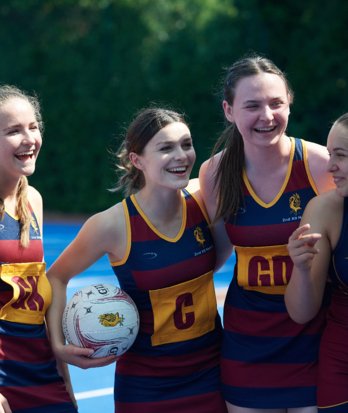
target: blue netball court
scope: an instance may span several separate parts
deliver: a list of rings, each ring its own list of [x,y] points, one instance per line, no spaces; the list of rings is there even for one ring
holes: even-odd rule
[[[113,364],[108,366],[93,369],[85,370],[69,365],[72,382],[75,394],[79,407],[79,413],[90,413],[101,411],[108,413],[113,412],[113,380],[115,365]],[[55,259],[75,236],[79,230],[81,225],[78,223],[69,223],[65,224],[52,222],[47,221],[44,227],[44,235],[45,257],[48,266],[50,266]],[[68,299],[72,296],[75,291],[85,286],[95,283],[106,283],[117,284],[117,280],[112,270],[106,257],[103,257],[86,271],[71,280],[68,287]],[[220,314],[221,312],[224,298],[228,284],[231,278],[234,264],[234,258],[232,257],[220,270],[215,276],[215,284],[217,295]]]

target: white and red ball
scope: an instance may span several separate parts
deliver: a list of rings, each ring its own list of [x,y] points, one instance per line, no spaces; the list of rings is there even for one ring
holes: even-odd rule
[[[63,314],[62,325],[64,334],[68,343],[81,347],[91,348],[95,350],[92,357],[102,357],[110,355],[120,356],[130,348],[135,340],[139,329],[139,315],[135,304],[131,297],[118,287],[110,284],[96,284],[84,288],[76,292],[66,306]]]

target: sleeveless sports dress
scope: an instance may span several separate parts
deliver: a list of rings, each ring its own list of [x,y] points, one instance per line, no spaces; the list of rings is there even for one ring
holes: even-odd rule
[[[140,331],[131,349],[123,355],[116,365],[115,388],[115,411],[119,413],[226,413],[226,408],[221,392],[219,361],[221,345],[221,323],[218,313],[213,281],[213,271],[216,259],[211,235],[208,226],[206,214],[193,197],[184,189],[182,198],[183,206],[183,218],[180,231],[175,238],[170,238],[160,233],[149,221],[132,195],[122,202],[127,219],[127,233],[128,249],[123,261],[111,263],[122,289],[126,291],[136,303],[140,316]]]
[[[319,341],[323,326],[325,315],[322,310],[316,319],[305,325],[296,324],[289,318],[284,301],[284,292],[292,271],[292,263],[287,251],[288,238],[298,226],[303,212],[308,201],[317,194],[308,168],[305,142],[291,138],[292,146],[287,174],[282,187],[273,201],[267,204],[256,196],[244,172],[244,205],[234,217],[229,219],[225,224],[230,239],[236,250],[236,263],[233,278],[229,287],[224,308],[224,333],[222,353],[222,376],[224,397],[229,402],[237,406],[265,409],[298,407],[316,405],[316,392],[317,364]]]
[[[18,220],[5,213],[4,218],[0,223],[0,391],[7,399],[13,413],[77,413],[69,396],[62,378],[58,374],[54,357],[46,335],[44,320],[45,313],[51,301],[51,287],[46,277],[41,235],[35,216],[32,213],[32,222],[30,230],[30,242],[28,248],[22,248],[19,243],[19,224]]]
[[[348,412],[348,309],[348,198],[344,198],[344,211],[343,220],[340,237],[336,247],[332,254],[329,275],[332,287],[332,293],[331,302],[328,313],[327,325],[323,334],[320,347],[319,360],[318,405],[320,411],[331,413],[344,413]]]

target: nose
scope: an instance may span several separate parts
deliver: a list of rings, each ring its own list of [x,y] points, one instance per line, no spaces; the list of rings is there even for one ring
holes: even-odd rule
[[[336,171],[338,169],[333,156],[330,156],[327,166],[327,171],[330,172]]]
[[[23,142],[26,143],[32,144],[36,142],[36,134],[32,131],[29,129],[25,129],[23,132]]]
[[[181,146],[178,146],[175,152],[175,158],[178,159],[182,159],[186,157],[186,153]]]
[[[273,118],[273,112],[271,108],[267,105],[268,106],[263,107],[260,115],[260,119],[265,120],[272,120]]]

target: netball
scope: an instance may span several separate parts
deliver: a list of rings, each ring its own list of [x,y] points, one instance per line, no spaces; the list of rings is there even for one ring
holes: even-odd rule
[[[92,357],[96,358],[112,355],[119,356],[126,352],[133,344],[137,335],[139,328],[139,316],[138,311],[134,302],[128,294],[118,287],[113,285],[103,283],[85,287],[74,294],[66,306],[63,314],[62,325],[64,334],[68,343],[81,347],[90,348],[95,349]]]

